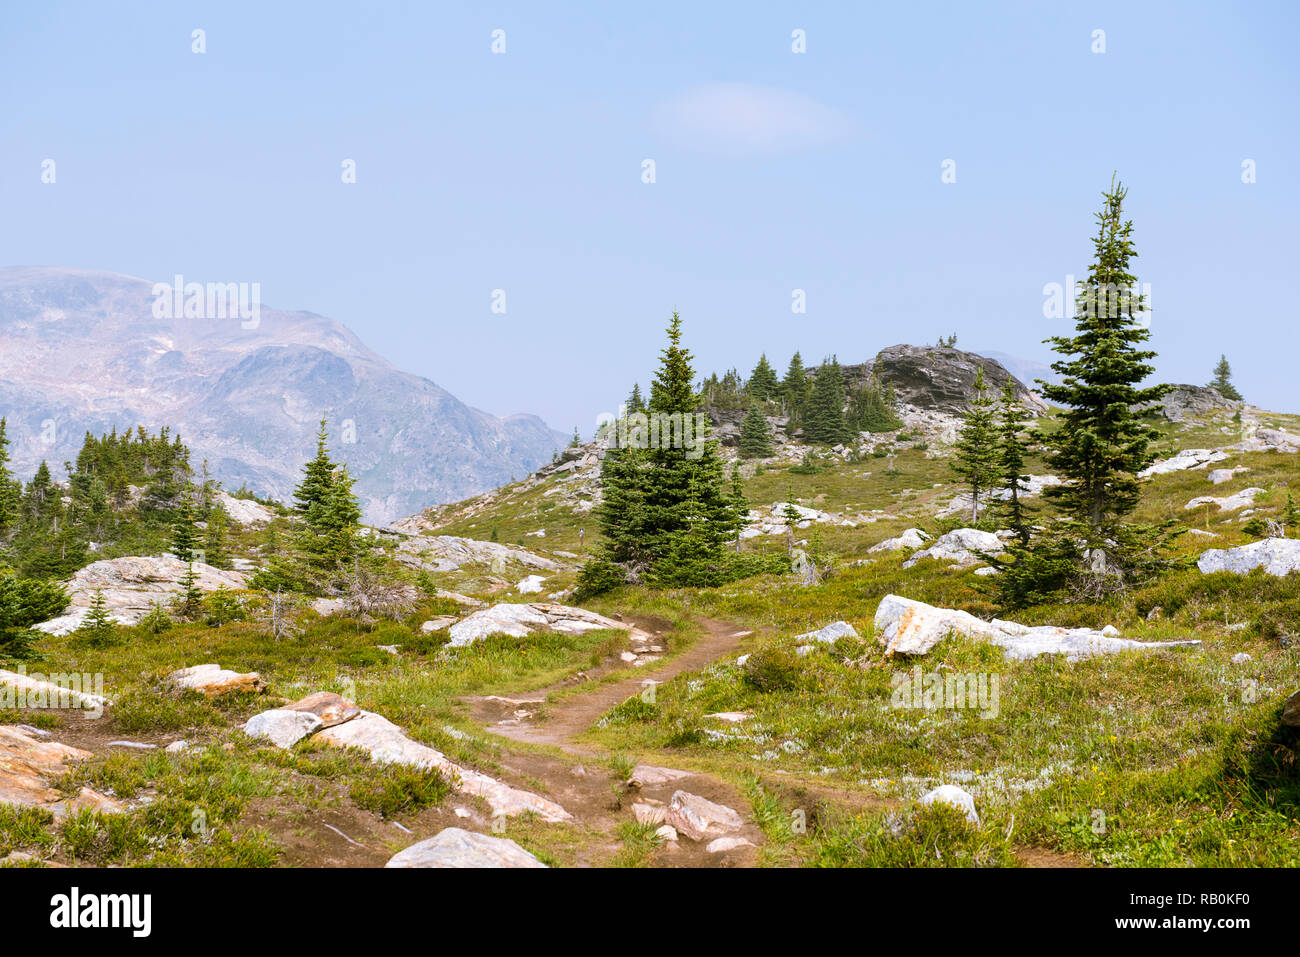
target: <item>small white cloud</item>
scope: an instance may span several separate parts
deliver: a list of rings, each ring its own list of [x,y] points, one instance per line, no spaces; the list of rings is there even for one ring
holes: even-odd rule
[[[800,94],[785,90],[744,83],[714,83],[696,87],[657,105],[652,118],[656,130],[683,146],[711,152],[794,152],[827,145],[846,137],[852,126],[850,119],[839,111]]]

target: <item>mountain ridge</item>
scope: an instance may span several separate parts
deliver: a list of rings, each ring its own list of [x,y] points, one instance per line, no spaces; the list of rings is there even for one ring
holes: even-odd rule
[[[468,406],[428,378],[397,369],[339,321],[308,312],[261,307],[257,328],[243,328],[239,319],[162,319],[154,316],[151,280],[98,270],[21,266],[0,268],[0,413],[8,418],[14,471],[29,475],[44,458],[55,468],[76,455],[84,433],[168,425],[193,449],[196,468],[205,458],[214,476],[232,488],[245,484],[260,494],[287,500],[302,463],[310,456],[319,419],[327,415],[336,458],[350,467],[368,520],[382,522],[441,501],[452,501],[493,488],[549,459],[568,439],[527,412],[498,417]]]

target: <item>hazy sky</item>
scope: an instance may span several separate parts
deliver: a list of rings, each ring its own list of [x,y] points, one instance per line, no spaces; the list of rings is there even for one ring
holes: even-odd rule
[[[94,267],[154,279],[260,282],[265,305],[314,311],[344,321],[381,354],[491,412],[535,411],[563,431],[616,407],[635,379],[645,385],[671,309],[680,309],[700,373],[735,365],[747,372],[763,349],[782,371],[792,351],[861,362],[885,345],[958,333],[959,345],[1045,359],[1041,340],[1068,327],[1043,315],[1043,285],[1085,272],[1099,195],[1116,169],[1129,187],[1140,280],[1151,283],[1153,341],[1165,380],[1203,383],[1224,351],[1248,400],[1300,412],[1295,287],[1300,165],[1300,4],[1083,3],[997,4],[621,3],[55,3],[6,4],[0,37],[0,263]],[[806,291],[807,313],[791,312],[793,290]],[[43,160],[55,160],[56,183],[41,183]],[[356,161],[356,183],[341,182],[344,160]],[[203,29],[207,52],[192,52],[192,30]],[[804,30],[806,53],[792,52],[792,31]],[[505,31],[505,53],[492,53],[493,30]],[[491,311],[496,289],[505,290],[506,314]],[[944,160],[955,161],[956,182],[942,182]],[[654,160],[655,182],[643,183],[644,160]],[[1245,161],[1254,161],[1256,183],[1243,183]]]

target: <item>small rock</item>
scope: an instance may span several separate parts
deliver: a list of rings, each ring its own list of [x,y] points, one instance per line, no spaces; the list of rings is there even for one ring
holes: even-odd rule
[[[204,664],[179,670],[170,674],[167,679],[173,686],[183,689],[197,690],[210,697],[230,693],[263,693],[268,685],[257,673],[239,673],[221,668],[219,664]]]
[[[421,626],[421,631],[426,634],[442,630],[449,627],[459,620],[457,616],[451,615],[442,615],[423,622]]]
[[[1281,719],[1282,724],[1291,727],[1300,728],[1300,691],[1296,691],[1285,701],[1283,709]]]
[[[666,808],[645,803],[634,803],[633,808],[634,816],[638,823],[647,824],[663,824],[667,813]]]
[[[517,591],[521,594],[525,594],[540,593],[545,580],[542,576],[534,575],[529,575],[517,584]]]
[[[172,742],[165,747],[165,752],[174,754],[179,753],[184,753],[190,749],[189,743],[183,739]]]
[[[1247,653],[1242,652],[1233,655],[1230,660],[1234,664],[1244,664],[1250,662],[1253,658]]]
[[[666,842],[674,842],[678,841],[678,834],[676,830],[672,825],[664,824],[655,831],[655,836]]]
[[[281,748],[290,748],[299,741],[321,729],[323,725],[321,718],[309,711],[300,711],[284,709],[272,709],[253,716],[246,722],[243,731],[251,737],[264,739]]]
[[[152,750],[157,748],[156,744],[123,740],[110,741],[105,745],[108,747],[120,747],[139,750]]]
[[[330,728],[354,719],[362,713],[361,709],[353,702],[334,692],[318,692],[307,696],[294,703],[283,706],[284,710],[311,713],[321,720],[320,728]]]
[[[743,847],[751,847],[756,846],[750,841],[741,837],[723,837],[712,840],[706,847],[706,851],[712,854],[724,852]]]
[[[629,779],[628,784],[635,787],[651,787],[671,783],[680,779],[692,776],[691,772],[683,771],[676,769],[645,765],[636,765]]]
[[[832,644],[840,638],[861,638],[851,623],[841,620],[829,624],[818,630],[795,636],[795,641],[824,643],[825,644]]]
[[[676,790],[670,800],[666,816],[666,823],[673,825],[678,831],[695,840],[702,840],[716,836],[723,836],[742,827],[743,821],[739,814],[730,808],[682,790]]]
[[[542,868],[546,865],[511,839],[495,837],[452,827],[443,830],[438,835],[413,845],[393,856],[385,866],[389,868]]]
[[[961,811],[972,825],[979,827],[980,821],[972,795],[961,788],[953,785],[942,785],[929,792],[920,798],[918,804],[927,806],[937,802],[945,804]]]

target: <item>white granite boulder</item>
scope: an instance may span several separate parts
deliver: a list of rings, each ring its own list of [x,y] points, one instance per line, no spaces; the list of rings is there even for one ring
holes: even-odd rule
[[[1237,574],[1246,574],[1258,567],[1268,574],[1281,577],[1295,571],[1300,571],[1300,539],[1270,538],[1227,549],[1208,549],[1198,558],[1197,566],[1202,573],[1225,571]]]
[[[414,844],[393,856],[386,864],[385,868],[545,868],[545,864],[510,839],[495,837],[454,827],[444,829],[436,836]]]
[[[1063,654],[1069,660],[1131,650],[1154,650],[1177,647],[1200,646],[1200,641],[1138,642],[1087,628],[1068,629],[1052,626],[1029,626],[995,619],[989,623],[964,611],[940,608],[896,595],[887,595],[879,604],[875,618],[875,631],[887,654],[924,655],[945,638],[954,634],[994,644],[1002,648],[1006,657],[1015,660],[1027,660],[1042,654]]]

